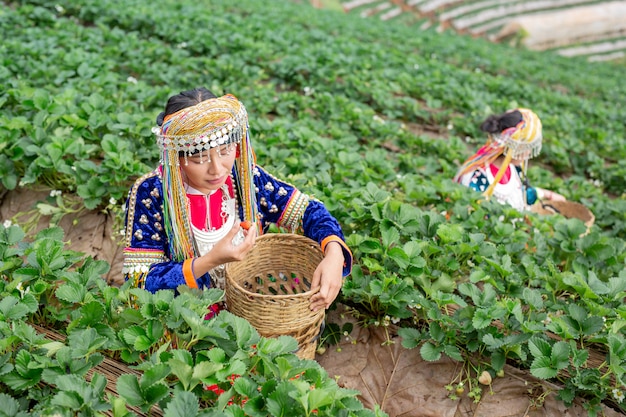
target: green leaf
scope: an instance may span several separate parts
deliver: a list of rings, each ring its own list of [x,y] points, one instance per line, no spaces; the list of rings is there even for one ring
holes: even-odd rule
[[[463,242],[463,238],[465,231],[462,226],[458,224],[443,223],[438,226],[437,231],[437,235],[440,237],[443,244],[458,243]]]
[[[116,417],[130,417],[136,415],[130,413],[127,408],[127,403],[125,399],[109,394],[108,399],[112,407],[111,408],[112,415]]]
[[[257,345],[258,352],[263,354],[272,356],[296,352],[298,348],[298,344],[297,340],[292,337],[288,336],[281,336],[277,338],[262,338]]]
[[[329,405],[333,403],[335,399],[335,395],[336,390],[328,389],[314,389],[308,393],[308,406],[309,410],[318,409],[325,406]]]
[[[65,343],[58,341],[51,341],[41,345],[41,348],[46,350],[47,351],[46,356],[50,357],[54,356],[61,348],[65,347]]]
[[[24,317],[29,314],[30,310],[29,306],[21,303],[19,299],[13,296],[5,296],[0,302],[0,311],[6,320],[18,320]]]
[[[107,338],[99,335],[95,329],[91,328],[77,330],[68,334],[68,344],[72,349],[72,358],[82,358],[92,354],[104,346],[108,340]]]
[[[532,362],[531,367],[531,374],[537,378],[547,380],[555,377],[558,373],[557,369],[553,367],[551,361],[549,357],[538,357]]]
[[[580,323],[584,322],[588,315],[587,311],[584,307],[574,304],[570,304],[568,307],[568,312],[572,319]]]
[[[472,324],[475,329],[483,329],[489,326],[493,320],[490,310],[482,309],[476,309],[476,310],[472,319]]]
[[[418,329],[410,327],[406,328],[407,327],[403,327],[398,330],[398,334],[402,339],[402,346],[407,349],[412,349],[416,347],[421,343],[422,339],[422,333]]]
[[[368,238],[362,242],[359,246],[359,250],[364,253],[368,254],[377,253],[382,253],[383,249],[383,247],[379,240],[371,238]]]
[[[185,391],[179,391],[174,393],[173,399],[168,404],[164,411],[163,417],[194,417],[198,415],[199,409],[198,398],[192,393]]]
[[[551,356],[552,350],[550,344],[546,341],[537,337],[532,337],[528,342],[529,349],[531,353],[534,357],[543,357],[545,356],[549,358]]]
[[[97,301],[93,301],[86,304],[80,308],[81,317],[80,322],[83,326],[93,326],[102,322],[105,314],[104,306],[101,302]]]
[[[121,335],[125,342],[130,345],[134,345],[137,338],[142,336],[146,337],[145,329],[138,325],[135,325],[123,330]]]
[[[222,364],[218,364],[207,361],[202,361],[197,364],[193,367],[192,378],[193,382],[199,382],[221,370],[225,366]],[[231,372],[228,374],[232,374],[236,372]]]
[[[153,340],[146,336],[141,335],[136,338],[133,345],[134,349],[141,352],[145,351],[151,348],[155,342]]]
[[[294,398],[299,397],[295,387],[295,383],[290,383],[283,381],[278,384],[275,391],[270,394],[267,398],[267,409],[272,415],[279,416],[293,416],[302,415],[301,405],[299,407]]]
[[[44,340],[44,336],[36,331],[33,327],[25,322],[19,321],[14,323],[13,334],[18,337],[23,341],[30,345],[34,345],[38,344]]]
[[[16,391],[21,391],[31,387],[39,383],[40,382],[43,369],[35,367],[36,365],[31,354],[25,350],[20,350],[15,357],[14,371],[2,377],[3,382]]]
[[[166,384],[162,383],[158,383],[148,387],[144,391],[144,398],[147,405],[151,406],[162,400],[164,398],[168,396],[169,392],[169,388]]]
[[[538,290],[525,287],[523,291],[523,298],[526,303],[534,308],[534,309],[539,310],[543,309],[543,300],[541,294]]]
[[[420,349],[420,353],[423,359],[427,361],[436,361],[441,358],[441,354],[442,348],[434,345],[430,342],[425,342]]]
[[[497,371],[498,370],[503,369],[505,364],[506,364],[506,355],[501,350],[497,350],[491,354],[491,365],[493,369]]]
[[[396,263],[399,267],[403,269],[408,267],[411,263],[408,257],[401,248],[397,247],[393,247],[387,251],[387,256]]]
[[[491,279],[490,275],[485,272],[484,270],[480,269],[474,269],[470,274],[469,278],[470,282],[475,283],[483,281],[487,281]]]
[[[626,280],[620,277],[611,277],[608,281],[608,287],[609,291],[608,296],[613,300],[620,299],[624,297],[624,293],[626,290]]]
[[[140,406],[144,404],[144,398],[136,375],[126,374],[122,374],[117,378],[116,385],[116,390],[119,396],[123,397],[130,405],[135,406]]]
[[[587,281],[589,286],[595,294],[600,295],[604,295],[609,293],[610,291],[609,287],[605,283],[599,279],[596,274],[593,270],[589,270],[587,275]]]
[[[75,283],[66,283],[61,285],[56,289],[55,293],[56,297],[66,302],[75,304],[80,303],[84,300],[87,293],[87,289]]]
[[[214,347],[214,348],[204,352],[209,359],[213,362],[218,363],[222,363],[226,362],[227,359],[226,354],[224,350],[218,347]]]
[[[194,362],[192,354],[189,351],[180,349],[176,349],[169,352],[172,354],[172,359],[178,360],[179,361],[191,367],[192,366],[194,365]]]
[[[75,391],[60,391],[55,394],[51,401],[51,404],[60,406],[66,409],[75,410],[79,410],[84,403],[84,399]]]
[[[25,233],[20,227],[16,225],[12,225],[12,226],[6,229],[6,237],[2,240],[9,246],[11,246],[22,241],[25,237]]]
[[[382,230],[381,231],[382,240],[383,246],[387,247],[391,247],[398,243],[400,239],[400,234],[398,230],[394,227],[390,227],[390,228]]]
[[[88,103],[95,109],[101,109],[105,106],[106,102],[105,98],[101,95],[97,93],[92,93],[88,98]]]
[[[31,415],[25,411],[20,411],[20,403],[14,398],[9,395],[4,393],[0,393],[0,413],[5,417],[26,417]]]
[[[12,389],[18,392],[24,391],[36,385],[40,381],[33,378],[21,377],[16,371],[9,373],[2,376],[2,382]]]
[[[570,407],[573,403],[573,402],[576,397],[576,390],[569,388],[562,388],[562,389],[558,391],[557,398],[562,401],[568,407]]]
[[[559,341],[552,346],[551,358],[554,365],[558,370],[566,368],[569,364],[570,352],[570,347],[567,343],[563,341]]]
[[[497,339],[491,334],[485,334],[482,339],[483,343],[491,350],[494,350],[500,347],[504,344],[503,340],[499,338]]]
[[[170,369],[168,365],[163,363],[153,365],[148,369],[144,371],[141,377],[140,382],[141,387],[149,387],[159,382],[168,377],[170,373]]]
[[[251,398],[257,394],[257,389],[258,385],[250,378],[245,376],[240,377],[235,379],[233,387],[238,394],[246,397]]]
[[[587,362],[589,357],[589,353],[590,352],[585,349],[578,349],[575,347],[571,347],[572,357],[572,365],[577,368],[579,368],[584,367]]]
[[[458,347],[454,345],[445,345],[443,352],[444,353],[449,357],[454,360],[461,362],[464,360],[461,350]]]
[[[445,332],[443,330],[441,326],[438,322],[432,321],[429,326],[429,332],[430,336],[434,341],[439,342],[443,342],[445,336]]]
[[[193,383],[193,367],[177,358],[170,358],[167,363],[170,367],[171,373],[177,377],[183,386],[186,391],[196,385],[196,383]]]

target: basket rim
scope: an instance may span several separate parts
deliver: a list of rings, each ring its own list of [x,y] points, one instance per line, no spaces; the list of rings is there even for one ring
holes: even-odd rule
[[[567,201],[540,201],[530,206],[532,211],[538,214],[544,214],[540,211],[545,209],[546,213],[545,214],[562,214],[558,212],[554,213],[545,208],[546,206],[556,208],[560,208],[568,206],[573,207],[579,208],[583,212],[589,215],[589,217],[594,218],[595,216],[593,212],[590,208],[583,204],[579,202],[566,200]]]
[[[309,289],[308,291],[297,294],[264,294],[254,293],[244,288],[235,280],[231,276],[229,272],[230,266],[243,261],[228,262],[225,267],[225,277],[228,284],[234,287],[245,295],[260,299],[267,299],[278,300],[309,297],[319,292],[321,286],[317,286]],[[309,244],[317,248],[319,253],[323,257],[323,253],[317,242],[305,236],[293,233],[266,233],[256,238],[256,242],[270,239],[281,238],[293,239],[298,241]]]

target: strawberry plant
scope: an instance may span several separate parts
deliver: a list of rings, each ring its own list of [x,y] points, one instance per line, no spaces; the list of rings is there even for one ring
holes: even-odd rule
[[[195,408],[198,415],[226,414],[231,415],[343,415],[364,416],[385,414],[368,410],[355,398],[358,392],[339,387],[316,362],[300,360],[294,353],[298,348],[297,340],[286,336],[273,340],[261,337],[246,320],[225,312],[210,320],[205,319],[207,307],[221,300],[223,293],[217,290],[203,292],[180,288],[178,297],[171,291],[161,291],[154,294],[129,286],[111,287],[101,277],[108,269],[108,265],[65,249],[62,230],[58,228],[45,229],[30,243],[23,242],[24,234],[17,226],[0,227],[0,251],[3,268],[0,308],[0,370],[1,400],[17,414],[27,412],[49,414],[98,415],[115,410],[116,415],[129,415],[128,406],[149,414],[154,407],[160,407],[167,414]],[[110,395],[111,387],[99,369],[104,362],[116,359],[133,366],[115,379],[116,398]],[[57,330],[54,338],[39,331],[41,325]]]

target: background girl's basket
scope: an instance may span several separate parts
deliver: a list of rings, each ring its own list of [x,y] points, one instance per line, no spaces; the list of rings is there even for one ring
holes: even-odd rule
[[[577,218],[584,222],[588,229],[592,226],[595,220],[594,214],[584,205],[573,201],[542,201],[531,206],[531,210],[536,213],[545,215],[548,214],[560,214],[567,218]]]
[[[317,342],[325,316],[325,309],[314,312],[309,309],[310,298],[319,288],[310,289],[314,271],[323,258],[323,254],[317,242],[301,235],[277,233],[263,235],[257,238],[255,246],[246,256],[244,260],[227,264],[226,271],[225,296],[228,310],[234,314],[248,320],[263,337],[274,337],[285,335],[292,336],[298,341],[299,349],[296,353],[302,359],[314,359]]]

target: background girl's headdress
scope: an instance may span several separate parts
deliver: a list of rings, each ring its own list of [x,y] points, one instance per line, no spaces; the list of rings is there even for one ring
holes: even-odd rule
[[[514,159],[522,161],[522,172],[526,172],[528,158],[529,159],[539,155],[542,145],[542,125],[540,119],[533,111],[523,108],[516,109],[522,114],[522,120],[515,126],[505,129],[501,132],[490,135],[485,145],[463,163],[453,180],[459,181],[462,176],[469,172],[473,172],[476,168],[489,164],[501,155],[505,154],[505,159],[495,177],[493,182],[484,193],[487,198],[491,196],[496,185],[501,179],[510,163]]]
[[[180,158],[194,154],[210,153],[210,149],[228,144],[238,144],[239,147],[235,161],[233,186],[236,191],[243,210],[243,220],[257,221],[257,209],[253,179],[253,170],[255,163],[255,158],[250,144],[247,113],[245,107],[235,96],[229,94],[224,96],[203,101],[194,106],[186,108],[165,117],[162,126],[154,128],[158,144],[162,151],[162,169],[164,208],[164,226],[169,240],[171,260],[181,261],[198,255],[194,244],[186,199],[186,193],[180,166]]]
[[[505,152],[511,155],[511,159],[522,160],[527,160],[539,155],[542,147],[542,126],[541,121],[537,115],[531,110],[521,108],[517,110],[522,114],[523,120],[515,126],[506,129],[499,133],[491,135],[492,140],[504,147]]]

